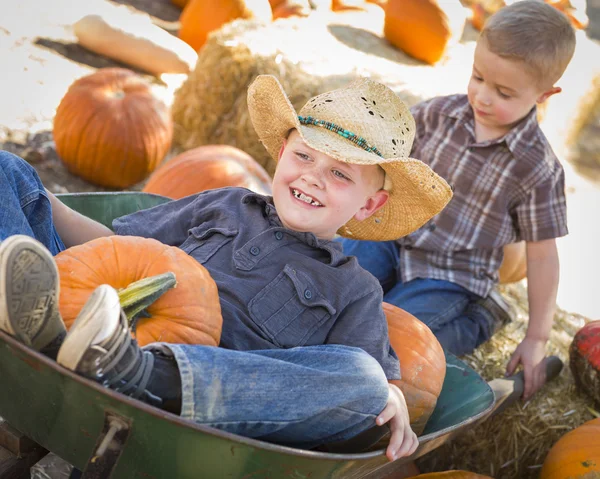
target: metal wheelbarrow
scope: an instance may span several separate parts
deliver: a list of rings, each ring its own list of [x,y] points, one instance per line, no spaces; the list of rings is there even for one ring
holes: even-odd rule
[[[438,402],[424,432],[419,438],[419,447],[412,456],[388,462],[383,448],[362,452],[356,451],[358,443],[350,441],[348,451],[325,452],[296,449],[247,438],[191,422],[115,392],[70,371],[0,331],[0,417],[37,444],[42,452],[51,451],[84,472],[82,476],[92,478],[239,478],[292,479],[345,478],[384,478],[402,469],[406,463],[424,455],[474,425],[499,412],[521,396],[523,389],[523,374],[487,382],[465,363],[451,354],[446,353],[447,373]],[[170,201],[159,196],[135,192],[60,194],[60,199],[72,208],[109,226],[115,217]],[[559,358],[547,358],[547,377],[552,380],[563,367]],[[17,476],[3,474],[2,455],[0,449],[0,479]]]

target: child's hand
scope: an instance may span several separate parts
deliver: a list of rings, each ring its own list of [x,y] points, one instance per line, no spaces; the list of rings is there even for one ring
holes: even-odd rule
[[[418,441],[417,437],[410,427],[409,414],[404,396],[400,389],[393,384],[389,384],[389,398],[386,406],[376,419],[376,424],[380,426],[390,421],[390,427],[392,434],[389,444],[386,451],[386,455],[390,461],[406,456],[411,455],[416,449],[418,445]]]
[[[512,375],[519,364],[523,364],[524,380],[524,386],[523,399],[528,400],[543,386],[546,380],[546,374],[544,358],[545,358],[545,348],[546,340],[533,339],[525,337],[515,350],[507,366],[506,375]]]

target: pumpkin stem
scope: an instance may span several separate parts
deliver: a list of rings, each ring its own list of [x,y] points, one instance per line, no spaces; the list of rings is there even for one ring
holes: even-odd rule
[[[130,324],[134,323],[134,319],[168,290],[177,285],[175,274],[171,272],[161,274],[139,280],[118,291],[121,306]]]

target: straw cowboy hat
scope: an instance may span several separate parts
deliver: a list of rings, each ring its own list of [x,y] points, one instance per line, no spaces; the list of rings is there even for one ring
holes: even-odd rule
[[[352,219],[338,230],[338,234],[347,238],[380,241],[396,239],[415,231],[443,209],[453,195],[449,185],[428,166],[419,160],[409,158],[415,133],[415,122],[406,105],[385,85],[366,79],[359,79],[345,87],[319,95],[309,100],[298,114],[287,97],[281,85],[275,77],[261,74],[250,86],[248,92],[248,106],[251,119],[260,140],[274,160],[278,162],[278,155],[283,142],[292,128],[296,129],[305,143],[310,147],[343,162],[364,165],[378,165],[385,171],[386,179],[384,187],[390,194],[386,204],[372,216],[360,222]]]

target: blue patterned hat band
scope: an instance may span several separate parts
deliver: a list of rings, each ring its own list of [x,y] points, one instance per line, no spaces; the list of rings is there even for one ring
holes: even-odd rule
[[[347,139],[366,151],[374,153],[383,158],[383,156],[379,150],[374,146],[370,145],[365,139],[333,123],[327,121],[316,119],[310,116],[305,117],[301,116],[298,116],[300,123],[304,125],[312,125],[325,128]]]

